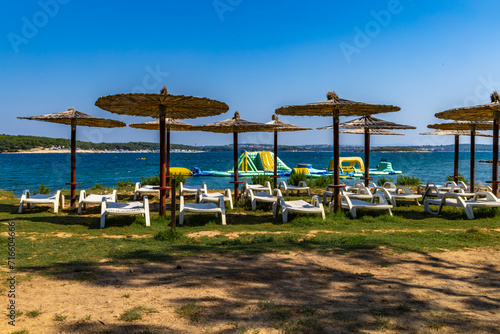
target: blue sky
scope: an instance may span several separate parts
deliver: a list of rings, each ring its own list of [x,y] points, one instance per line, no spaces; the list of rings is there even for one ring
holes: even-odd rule
[[[170,93],[208,97],[226,102],[230,108],[228,114],[186,121],[195,124],[204,124],[230,118],[237,109],[245,120],[268,122],[275,109],[283,105],[302,104],[324,100],[327,90],[335,90],[340,97],[369,103],[392,104],[401,107],[401,112],[377,115],[382,119],[416,126],[417,130],[406,131],[404,137],[373,136],[372,145],[400,144],[411,145],[453,143],[452,137],[418,136],[418,132],[426,132],[428,124],[439,122],[433,114],[453,107],[486,103],[492,90],[500,90],[500,46],[496,42],[500,26],[497,14],[500,10],[499,1],[429,1],[425,0],[355,1],[267,1],[253,0],[179,1],[111,1],[43,0],[5,3],[0,14],[0,60],[2,67],[0,83],[1,111],[0,133],[69,138],[69,128],[63,125],[21,120],[15,117],[59,112],[71,107],[94,116],[123,120],[127,123],[149,121],[148,118],[119,116],[97,108],[94,104],[98,96],[134,92],[158,92],[165,83]],[[80,127],[77,139],[99,142],[158,141],[158,132],[127,128],[110,130]],[[172,134],[173,143],[205,145],[231,143],[232,137],[224,134],[177,132]],[[331,144],[331,131],[315,130],[310,132],[280,134],[280,144]],[[283,121],[314,128],[331,124],[328,117],[282,117]],[[272,143],[271,134],[240,134],[240,142]],[[364,141],[360,135],[341,135],[341,144],[361,145]],[[492,139],[478,138],[478,143],[489,143]]]

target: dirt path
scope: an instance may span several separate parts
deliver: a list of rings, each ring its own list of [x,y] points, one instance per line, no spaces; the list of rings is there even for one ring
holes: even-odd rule
[[[381,251],[367,250],[344,254],[322,253],[271,253],[231,258],[211,255],[184,258],[180,261],[160,264],[142,264],[131,267],[115,267],[102,262],[98,273],[75,268],[56,276],[43,277],[36,274],[17,286],[16,305],[24,313],[16,318],[16,328],[9,326],[5,317],[0,324],[0,333],[9,333],[26,328],[31,333],[277,333],[287,331],[293,333],[500,333],[500,258],[494,250],[476,250],[430,254],[410,254],[396,255]],[[120,315],[134,307],[143,307],[142,319],[131,322],[120,320]],[[199,320],[195,322],[179,317],[175,310],[188,304],[190,312],[200,311]],[[41,310],[41,314],[34,318],[28,318],[28,311]],[[74,279],[93,275],[96,279],[83,281]],[[5,292],[1,298],[1,305],[8,305]]]

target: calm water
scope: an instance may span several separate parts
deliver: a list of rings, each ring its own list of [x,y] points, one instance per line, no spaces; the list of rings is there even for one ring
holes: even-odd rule
[[[12,191],[19,197],[24,189],[36,190],[42,182],[53,190],[70,187],[64,184],[70,181],[70,154],[0,154],[0,189]],[[157,175],[159,170],[159,153],[77,153],[77,181],[83,184],[76,189],[87,189],[100,182],[107,187],[114,187],[119,180],[129,180],[134,183],[141,180],[141,176],[150,176]],[[400,170],[406,175],[414,175],[422,181],[443,182],[445,177],[453,174],[453,152],[440,153],[370,153],[370,167],[374,169],[378,162],[383,158],[392,163],[394,170]],[[206,153],[171,153],[171,167],[184,167],[190,169],[194,166],[199,167],[203,170],[230,170],[232,166],[232,152],[210,152]],[[293,169],[298,163],[311,163],[314,168],[326,169],[332,154],[331,152],[284,152],[279,155],[283,162]],[[229,177],[196,177],[187,179],[187,184],[200,184],[205,181],[209,188],[217,189],[232,188]],[[476,152],[476,159],[476,180],[484,181],[491,180],[491,164],[481,163],[477,161],[491,159],[491,152]],[[467,179],[469,176],[469,153],[460,153],[460,171]],[[361,153],[342,152],[340,156],[362,156]],[[352,184],[355,180],[345,180],[344,183]],[[137,160],[137,158],[147,158],[144,160]]]

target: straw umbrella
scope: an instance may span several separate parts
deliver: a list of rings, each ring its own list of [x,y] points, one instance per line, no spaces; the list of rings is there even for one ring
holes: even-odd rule
[[[438,130],[432,132],[420,133],[420,135],[452,135],[455,137],[454,146],[454,175],[453,177],[455,182],[458,182],[459,178],[459,136],[471,136],[473,131],[467,130]],[[475,131],[473,136],[492,137],[492,135],[485,134],[477,131]]]
[[[468,121],[454,121],[456,122],[445,123],[429,124],[428,128],[440,130],[469,130],[471,139],[470,146],[470,176],[471,192],[474,192],[475,176],[475,142],[476,130],[492,130],[493,126],[492,122]]]
[[[167,88],[165,86],[158,95],[150,93],[146,94],[141,93],[119,94],[100,97],[96,102],[95,105],[103,109],[114,113],[137,116],[147,116],[159,119],[160,139],[160,216],[166,216],[166,191],[171,188],[166,186],[165,138],[166,126],[166,117],[182,119],[212,116],[226,112],[229,108],[225,103],[210,99],[190,96],[168,94]],[[172,205],[175,205],[175,194],[172,195]]]
[[[299,126],[283,122],[279,120],[277,115],[273,113],[272,121],[265,123],[266,124],[274,126],[273,133],[274,131],[274,177],[273,175],[274,181],[274,188],[277,188],[277,159],[278,153],[277,155],[278,147],[278,132],[292,131],[296,131],[313,130],[310,128],[306,128]]]
[[[451,109],[435,114],[437,118],[454,120],[477,121],[493,121],[493,153],[492,180],[487,182],[492,184],[492,188],[495,195],[497,194],[499,181],[498,178],[498,163],[499,135],[500,113],[500,96],[495,90],[491,95],[491,103],[475,106]]]
[[[203,125],[193,126],[192,130],[197,131],[202,131],[218,133],[233,133],[233,153],[234,175],[234,185],[234,195],[236,199],[239,194],[239,183],[243,183],[239,181],[238,170],[238,133],[251,132],[268,132],[273,130],[275,126],[262,123],[252,122],[241,119],[238,111],[236,111],[233,118],[214,123]]]
[[[335,184],[330,186],[334,188],[334,196],[335,210],[340,210],[340,205],[339,188],[346,185],[340,184],[339,169],[339,116],[368,116],[374,114],[386,112],[392,112],[400,110],[400,108],[392,105],[384,105],[370,104],[343,99],[340,99],[336,93],[332,92],[327,92],[327,100],[319,102],[302,105],[288,106],[284,106],[276,109],[276,114],[296,116],[321,116],[333,118],[333,143],[334,171],[334,180]]]
[[[370,143],[370,134],[376,134],[372,131],[376,130],[389,129],[416,129],[416,127],[405,125],[395,123],[383,120],[370,116],[361,116],[363,117],[339,124],[339,127],[343,128],[354,129],[358,129],[363,130],[364,137],[365,165],[365,174],[363,178],[365,182],[365,186],[368,186],[370,180],[374,180],[369,175],[369,165]],[[326,129],[333,128],[333,125],[328,127],[324,127],[319,129]],[[380,132],[377,134],[389,134]]]
[[[127,125],[122,122],[114,120],[94,117],[84,113],[77,111],[73,108],[68,108],[67,111],[56,113],[37,116],[25,117],[17,117],[20,119],[36,120],[57,123],[71,125],[71,182],[65,184],[70,185],[71,191],[71,207],[75,207],[76,203],[76,185],[82,184],[76,182],[76,129],[77,125],[81,126],[96,127],[104,127],[108,128],[117,127],[123,127]]]

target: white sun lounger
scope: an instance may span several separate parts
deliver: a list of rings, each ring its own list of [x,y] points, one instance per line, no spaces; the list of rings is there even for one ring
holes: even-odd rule
[[[435,199],[426,199],[424,202],[424,211],[433,214],[439,214],[444,206],[449,206],[463,208],[466,214],[468,219],[474,219],[473,209],[479,207],[487,207],[491,208],[496,207],[500,207],[500,201],[493,193],[486,191],[478,191],[471,200],[466,200],[462,197],[460,193],[445,193],[441,198]],[[437,211],[432,211],[429,205],[437,205],[439,206]]]
[[[411,200],[415,201],[418,206],[420,206],[419,200],[422,200],[422,195],[413,193],[408,187],[399,186],[395,188],[395,192],[391,193],[386,188],[382,187],[377,187],[377,193],[383,195],[395,208],[397,205],[396,200]]]
[[[126,203],[113,202],[107,203],[106,197],[102,197],[101,207],[101,211],[100,228],[105,228],[105,220],[108,215],[144,215],[145,219],[146,226],[150,226],[149,202],[147,196],[144,195],[143,202],[124,202]]]
[[[273,193],[272,195],[266,192],[255,192],[251,189],[246,189],[246,192],[245,197],[250,199],[251,203],[252,210],[256,210],[256,202],[274,203],[278,202],[278,198],[282,196],[281,191],[278,189],[274,189]]]
[[[31,196],[29,190],[24,190],[24,191],[21,197],[20,202],[18,213],[22,213],[24,203],[26,203],[29,210],[31,204],[35,205],[36,204],[53,204],[54,208],[54,213],[58,214],[58,210],[59,206],[64,209],[64,197],[61,193],[61,190],[59,190],[54,194],[38,194]]]
[[[376,194],[372,196],[371,202],[367,202],[362,200],[356,199],[350,199],[350,194],[349,194],[341,190],[341,197],[342,201],[341,203],[341,207],[350,211],[351,215],[355,218],[357,217],[356,213],[358,209],[371,210],[388,210],[388,212],[392,217],[392,210],[393,206],[389,204],[385,198],[382,194]],[[332,212],[334,202],[330,202],[329,207],[329,211]],[[378,199],[379,203],[376,203],[376,199]]]
[[[205,182],[202,183],[202,186],[192,186],[184,185],[183,182],[180,182],[179,184],[180,190],[179,191],[180,196],[184,196],[185,193],[194,193],[195,195],[195,202],[198,202],[198,190],[202,190],[205,193],[207,193],[207,187]]]
[[[187,212],[200,213],[214,213],[217,218],[220,213],[222,220],[222,225],[226,225],[226,218],[224,201],[222,195],[218,199],[218,204],[210,203],[184,203],[184,196],[180,196],[180,202],[179,225],[183,225],[185,213]]]
[[[212,202],[218,203],[216,202],[218,202],[220,198],[222,198],[224,202],[229,202],[230,208],[233,209],[233,202],[230,189],[225,189],[225,193],[223,194],[217,192],[215,193],[208,193],[204,192],[200,189],[199,191],[198,189],[197,197],[199,201],[199,203]]]
[[[306,191],[308,196],[309,194],[310,196],[310,187],[308,186],[307,185],[305,181],[300,181],[298,185],[299,186],[287,185],[285,181],[280,181],[278,188],[283,191],[284,191],[286,196],[289,196],[292,191],[296,191],[298,196],[299,194],[300,196],[301,191]]]
[[[272,189],[271,185],[269,181],[265,181],[264,185],[258,184],[249,184],[245,181],[244,180],[242,187],[242,193],[246,191],[247,189],[251,189],[254,192],[267,192],[268,194],[272,194]]]
[[[106,198],[107,203],[112,202],[116,202],[116,195],[117,191],[118,190],[114,189],[112,194],[107,194],[103,195],[93,194],[87,195],[85,190],[81,190],[80,192],[78,208],[78,214],[82,213],[81,212],[82,208],[82,205],[85,210],[87,208],[88,204],[101,204],[103,197]]]
[[[155,187],[160,187],[157,185],[146,185],[142,186],[140,182],[137,182],[135,185],[134,196],[134,200],[138,199],[137,198],[137,195],[142,196],[144,196],[146,194],[150,194],[159,196],[160,192],[160,190],[158,189],[152,189]]]
[[[312,197],[311,204],[303,200],[285,201],[283,197],[279,196],[277,202],[273,203],[273,217],[277,216],[279,208],[278,207],[278,203],[281,208],[282,212],[282,218],[284,223],[286,223],[288,219],[288,213],[292,212],[299,213],[312,213],[316,214],[318,213],[322,215],[322,219],[325,220],[325,214],[324,210],[323,205],[319,196],[315,195]]]

